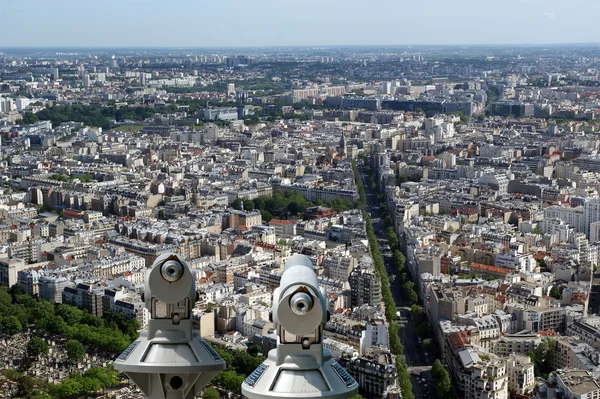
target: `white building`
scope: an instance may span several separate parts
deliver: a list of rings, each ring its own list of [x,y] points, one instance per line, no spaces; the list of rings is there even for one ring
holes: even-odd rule
[[[229,83],[227,86],[227,94],[228,96],[235,95],[236,91],[235,84],[233,83]]]
[[[551,206],[544,209],[544,219],[557,219],[561,220],[567,224],[571,227],[577,232],[586,232],[586,212],[584,213],[584,207],[570,208],[559,206]]]
[[[588,237],[590,237],[590,228],[592,223],[600,221],[600,199],[591,199],[585,203],[584,207],[585,217],[585,232]]]
[[[508,185],[509,181],[505,175],[497,174],[484,174],[479,180],[479,184],[482,186],[486,186],[497,192],[499,196],[506,195],[508,192]]]
[[[536,386],[534,372],[534,366],[529,356],[515,354],[511,354],[506,361],[507,365],[508,385],[508,390],[511,395],[524,395],[531,394]]]
[[[600,241],[600,221],[597,221],[590,224],[590,230],[589,239],[590,243],[594,243]]]
[[[461,372],[464,385],[464,398],[469,399],[508,399],[508,379],[505,362],[499,359],[495,359],[483,361],[475,351],[471,348],[465,348],[458,352],[462,369]]]
[[[388,338],[388,328],[382,320],[370,322],[366,324],[366,329],[362,332],[360,342],[360,354],[363,355],[365,354],[368,347],[372,346],[376,346],[388,348],[389,343]]]

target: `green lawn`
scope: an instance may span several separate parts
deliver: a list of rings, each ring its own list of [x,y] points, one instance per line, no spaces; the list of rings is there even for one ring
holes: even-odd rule
[[[143,129],[145,127],[142,125],[122,125],[124,126],[120,126],[112,130],[119,131],[130,131],[137,132]]]

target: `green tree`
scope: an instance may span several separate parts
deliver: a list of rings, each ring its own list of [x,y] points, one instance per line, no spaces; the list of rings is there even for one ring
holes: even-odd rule
[[[392,226],[391,226],[387,228],[387,236],[389,245],[392,250],[396,250],[398,249],[399,241],[397,236]]]
[[[413,289],[411,289],[405,291],[406,297],[409,302],[414,304],[418,302],[418,297],[416,293]]]
[[[246,200],[244,201],[243,202],[244,206],[244,210],[249,211],[253,211],[255,208],[254,202],[251,200]]]
[[[437,380],[441,379],[447,372],[446,370],[439,359],[436,359],[432,365],[431,373],[433,378]]]
[[[69,340],[65,346],[69,360],[72,362],[77,362],[83,359],[85,353],[85,349],[81,342],[74,340]]]
[[[552,287],[550,291],[550,296],[552,297],[560,300],[561,298],[561,294],[559,289],[556,285]]]
[[[438,394],[441,398],[446,399],[450,399],[454,397],[453,394],[453,389],[451,381],[449,376],[447,373],[439,380],[438,385]]]
[[[220,397],[219,391],[216,389],[212,387],[209,387],[205,389],[203,394],[202,397],[204,399],[219,399]]]
[[[50,390],[51,395],[60,399],[67,399],[74,398],[80,396],[83,392],[83,388],[82,383],[71,378],[67,378],[60,383],[53,386]]]
[[[414,321],[418,324],[421,322],[423,314],[423,310],[421,306],[417,304],[413,304],[411,307],[411,315]]]
[[[37,337],[32,337],[28,342],[26,350],[29,357],[36,358],[42,354],[47,354],[49,351],[49,346],[47,342],[43,338]]]
[[[32,395],[36,390],[39,386],[44,385],[41,381],[33,377],[25,375],[20,375],[17,380],[18,394],[19,397],[27,398],[31,398]]]
[[[120,381],[117,371],[111,366],[107,368],[92,367],[84,373],[84,377],[94,379],[98,381],[102,389],[109,388],[118,385]]]
[[[22,325],[18,318],[14,316],[8,316],[1,319],[0,322],[0,330],[5,334],[9,336],[14,335],[22,330]]]
[[[46,393],[38,390],[34,390],[29,396],[29,399],[52,399],[52,397]]]
[[[213,383],[229,391],[239,394],[241,393],[241,386],[245,378],[243,375],[239,375],[234,371],[230,370],[226,370],[221,372],[214,378]]]
[[[554,368],[556,352],[556,340],[549,338],[544,338],[538,347],[534,351],[530,351],[528,354],[534,365],[534,371],[536,375],[546,377]]]
[[[250,346],[247,351],[250,356],[262,356],[262,347],[258,345],[255,344],[255,345]]]
[[[241,205],[242,201],[240,198],[236,198],[230,205],[233,209],[239,210],[241,209]]]
[[[26,125],[27,124],[32,124],[38,121],[39,120],[37,116],[34,114],[30,112],[25,112],[23,115],[21,120],[17,120],[17,123]]]
[[[397,356],[400,356],[404,354],[404,347],[401,342],[399,336],[399,327],[398,323],[392,322],[389,328],[389,337],[390,347],[393,354]]]
[[[57,305],[55,314],[60,317],[68,324],[73,325],[80,322],[83,316],[83,311],[74,306],[65,304],[62,304],[58,306]]]

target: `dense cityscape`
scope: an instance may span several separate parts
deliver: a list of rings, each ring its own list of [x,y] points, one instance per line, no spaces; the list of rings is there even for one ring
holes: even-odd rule
[[[195,329],[227,363],[200,398],[242,398],[240,386],[278,342],[271,314],[273,291],[279,286],[285,261],[296,253],[308,256],[326,293],[328,316],[322,344],[360,385],[355,399],[432,399],[600,398],[600,306],[597,269],[600,257],[600,45],[507,46],[402,46],[284,47],[205,49],[16,49],[0,50],[0,398],[144,398],[138,387],[111,365],[148,325],[149,314],[143,299],[145,273],[162,254],[176,253],[186,260],[196,279],[197,299],[193,312]]]

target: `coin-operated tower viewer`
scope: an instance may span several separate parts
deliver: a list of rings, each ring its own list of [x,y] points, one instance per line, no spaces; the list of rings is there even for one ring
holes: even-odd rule
[[[226,366],[224,361],[200,336],[198,330],[193,329],[192,310],[197,299],[194,276],[186,263],[178,254],[162,254],[146,273],[143,299],[150,314],[147,330],[142,330],[139,338],[130,345],[115,361],[114,368],[127,374],[149,399],[193,399]]]
[[[242,384],[242,394],[251,399],[266,399],[295,398],[310,399],[314,398],[347,399],[358,392],[358,384],[332,357],[330,351],[322,347],[323,330],[328,317],[325,291],[320,287],[311,261],[306,256],[295,254],[287,260],[279,287],[274,291],[272,317],[277,333],[277,348],[270,351],[267,358]]]

